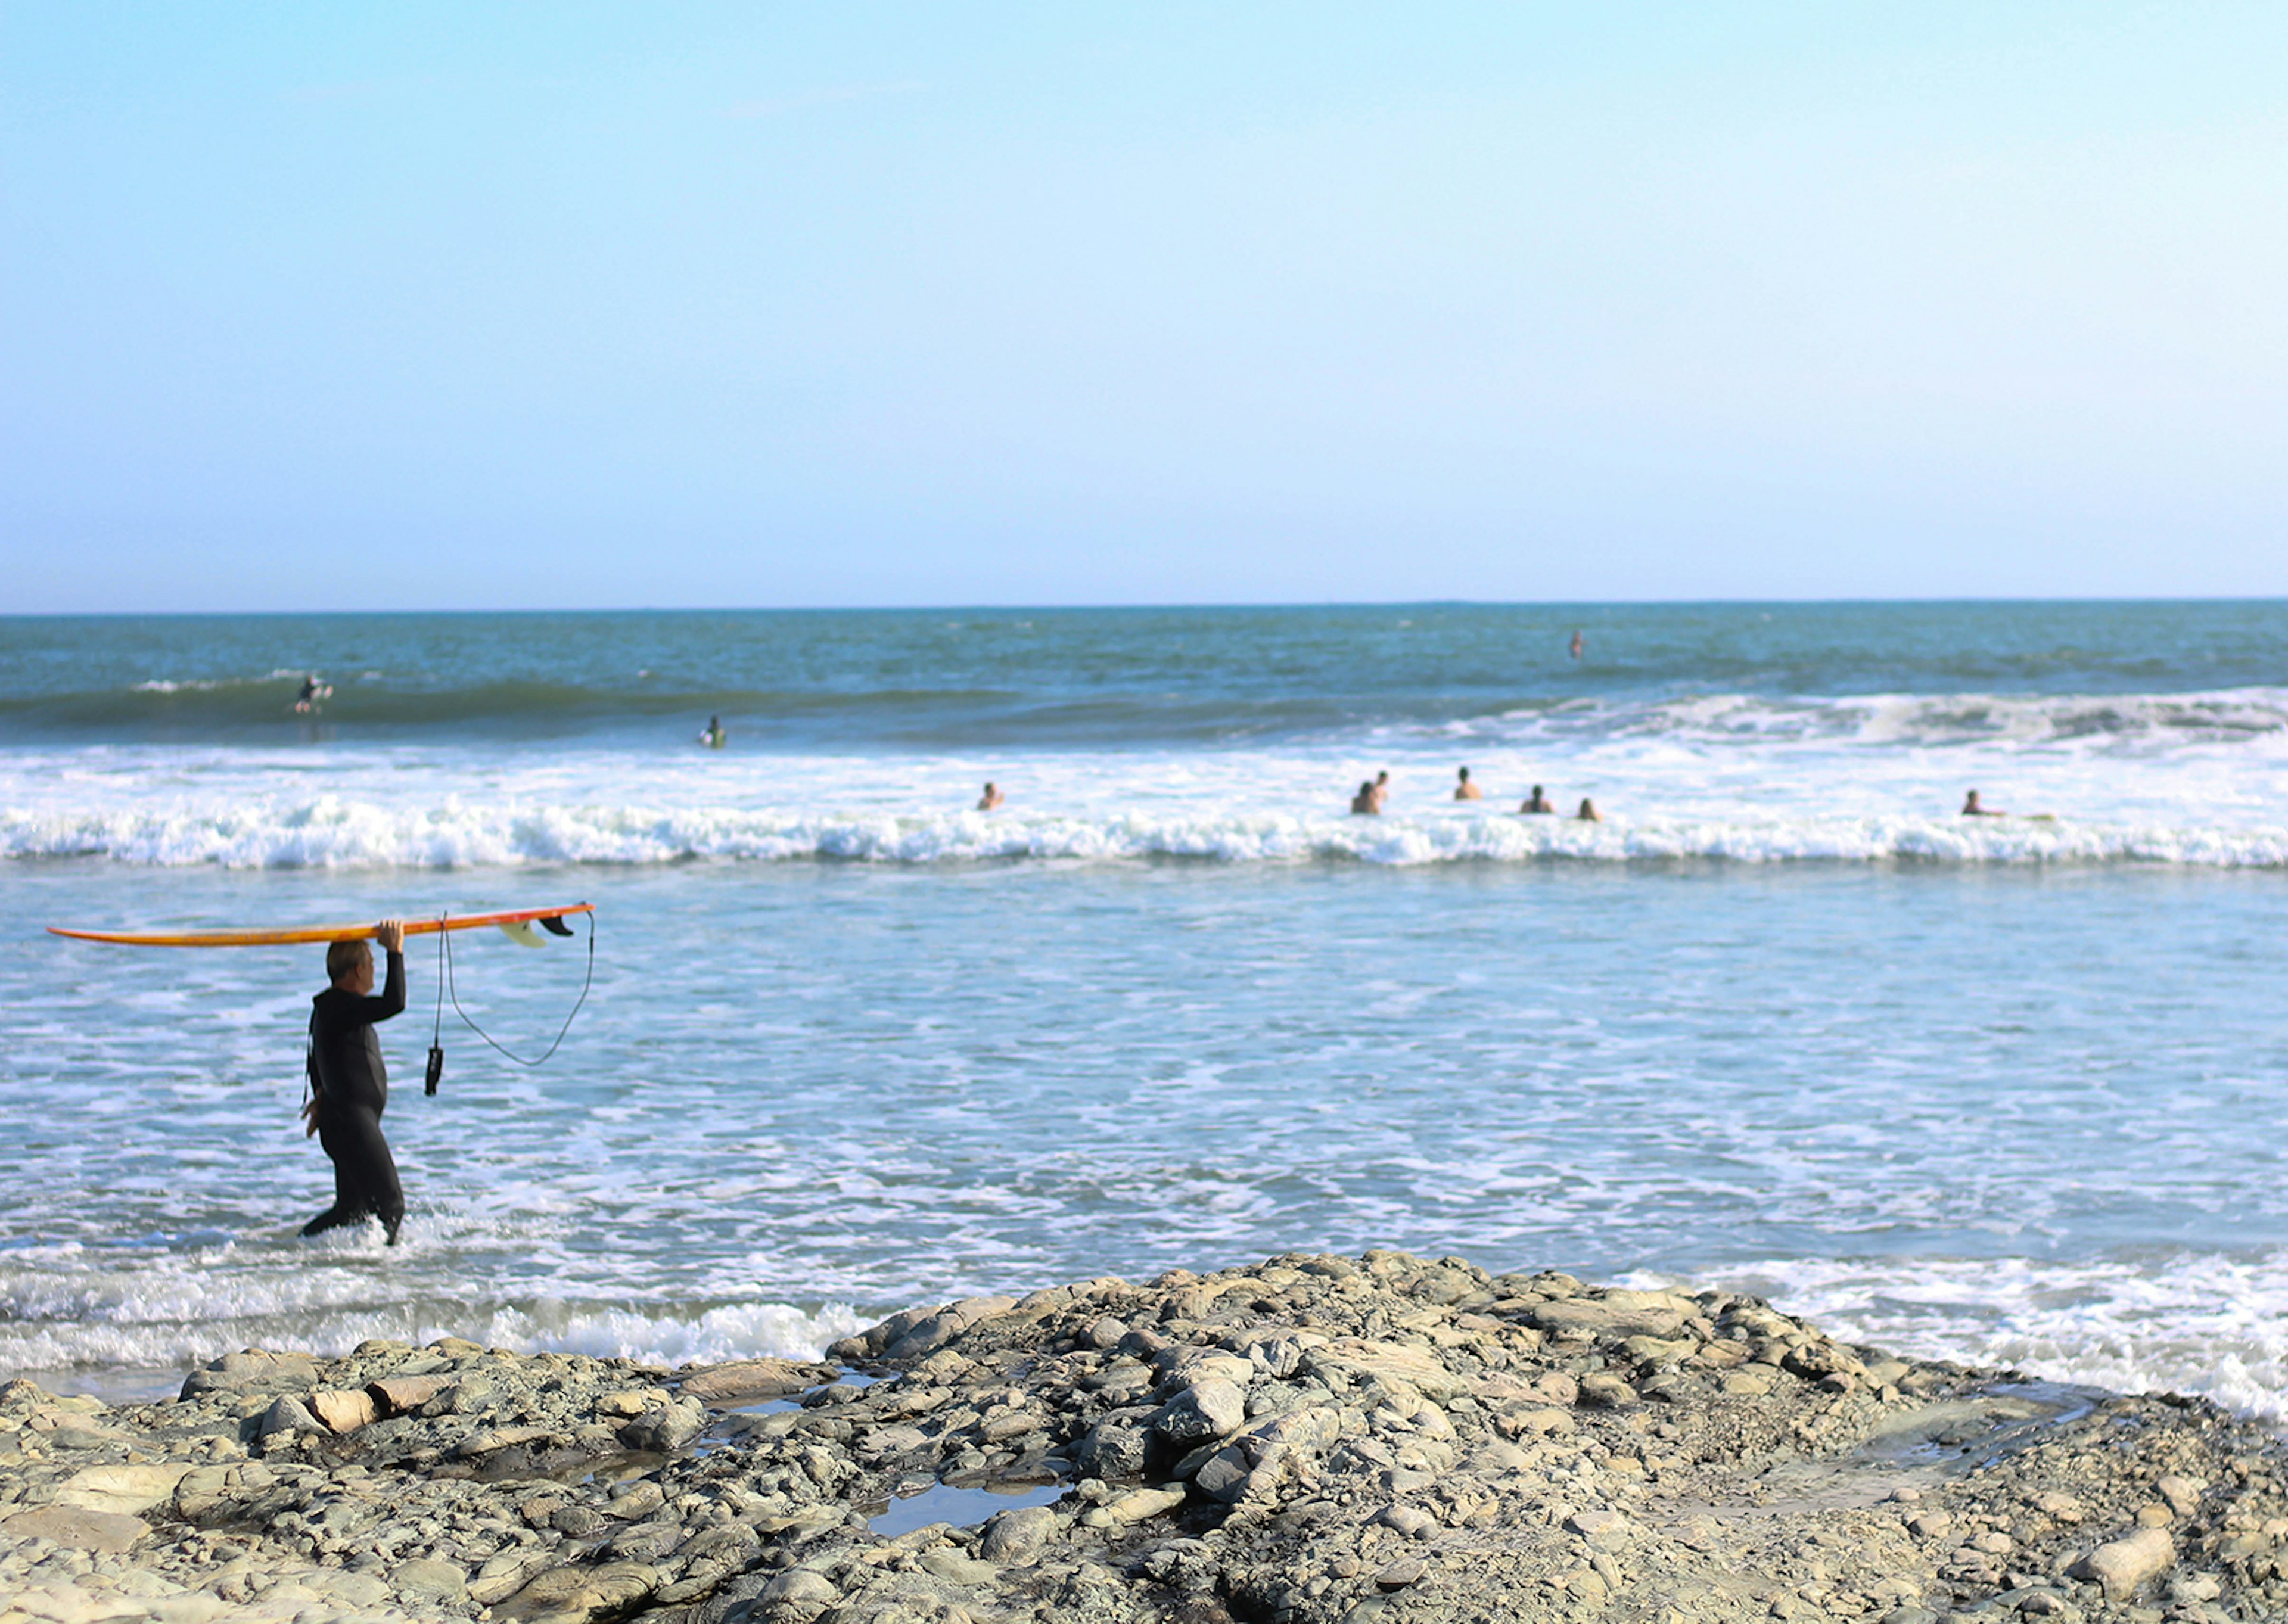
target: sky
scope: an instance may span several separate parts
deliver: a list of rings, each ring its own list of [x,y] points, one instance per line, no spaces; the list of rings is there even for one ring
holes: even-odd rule
[[[123,4],[0,0],[0,612],[2288,594],[2288,8],[2275,4],[1303,5]]]

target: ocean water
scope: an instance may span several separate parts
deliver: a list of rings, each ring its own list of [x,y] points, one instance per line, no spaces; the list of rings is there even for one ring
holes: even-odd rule
[[[226,1348],[432,1335],[672,1359],[802,1351],[918,1300],[1376,1244],[1610,1278],[1739,1284],[1890,1346],[2288,1414],[2288,1008],[2277,984],[2288,901],[2288,605],[1496,608],[0,621],[0,1367],[95,1390],[140,1391]],[[154,952],[61,942],[41,926],[300,922],[571,900],[598,903],[594,988],[558,1057],[536,1071],[508,1065],[443,1010],[444,1088],[420,1095],[440,965],[416,943],[410,1010],[384,1031],[397,1087],[387,1123],[412,1204],[404,1246],[292,1233],[329,1196],[328,1166],[294,1120],[313,951]],[[543,1048],[583,986],[584,943],[530,951],[492,935],[457,938],[454,983],[465,1008],[511,1048]],[[1600,824],[1515,814],[1530,784],[1606,811]],[[1349,792],[1386,769],[1390,811],[1350,818]],[[290,712],[309,670],[335,688],[314,718]],[[1955,817],[1968,787],[2026,817]],[[970,810],[987,777],[1010,796],[998,813]],[[711,713],[731,732],[719,753],[694,741]],[[1450,799],[1465,764],[1489,799]]]

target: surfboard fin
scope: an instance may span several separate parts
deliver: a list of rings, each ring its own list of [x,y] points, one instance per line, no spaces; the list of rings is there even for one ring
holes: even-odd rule
[[[560,915],[544,915],[536,922],[547,931],[560,938],[572,938],[575,933]]]
[[[498,928],[512,940],[526,947],[537,948],[544,946],[544,939],[529,921],[518,921],[500,923]]]

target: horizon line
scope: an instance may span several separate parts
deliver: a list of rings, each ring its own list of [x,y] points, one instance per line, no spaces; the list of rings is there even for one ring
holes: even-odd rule
[[[17,621],[508,615],[722,614],[1074,614],[1405,609],[1607,609],[1610,608],[1946,606],[2288,604],[2288,593],[2221,594],[2127,595],[2124,594],[1819,597],[1723,597],[1532,599],[1457,598],[1192,600],[1084,603],[969,602],[885,604],[692,605],[644,604],[603,606],[221,609],[44,609],[0,612],[0,622]]]

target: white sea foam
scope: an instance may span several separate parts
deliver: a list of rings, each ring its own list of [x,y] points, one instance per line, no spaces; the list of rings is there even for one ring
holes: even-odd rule
[[[1038,750],[962,756],[807,755],[540,746],[93,747],[0,751],[0,858],[96,857],[131,866],[343,869],[828,860],[900,864],[1023,860],[1119,861],[1180,857],[1243,863],[1337,860],[1386,864],[1710,859],[1743,862],[2156,863],[2265,868],[2288,861],[2288,690],[2199,695],[2025,700],[1897,697],[1785,701],[1723,696],[1632,706],[1600,701],[1436,728],[1377,728],[1305,748],[1128,751]],[[1567,811],[1591,796],[1607,815],[1602,825],[1515,815],[1521,797],[1538,783]],[[1390,809],[1378,819],[1346,815],[1358,780],[1384,768],[1394,773]],[[1953,815],[1974,784],[1992,805],[2036,816],[1972,821]],[[1450,800],[1455,764],[1468,764],[1490,799],[1460,806]],[[968,811],[987,778],[1003,784],[1010,803],[991,816]]]
[[[1601,824],[1496,813],[1355,819],[1259,812],[1118,813],[1100,817],[975,813],[838,815],[708,806],[473,804],[458,800],[410,809],[327,796],[220,809],[78,812],[0,809],[0,855],[16,858],[96,857],[133,866],[341,869],[508,867],[561,864],[647,865],[704,859],[747,861],[824,860],[901,864],[1024,860],[1111,861],[1172,858],[1242,863],[1334,860],[1397,866],[1476,861],[1615,863],[1701,859],[1745,863],[1895,861],[1959,864],[2167,863],[2218,867],[2288,867],[2288,824],[2238,828],[2164,824],[1846,816],[1671,818],[1615,815]]]
[[[2237,1255],[2173,1251],[2077,1261],[2004,1258],[1796,1259],[1717,1271],[1694,1283],[1754,1292],[1838,1335],[1911,1355],[2023,1370],[2044,1378],[2122,1391],[2173,1391],[2204,1396],[2241,1412],[2288,1421],[2288,1250]],[[1679,1283],[1672,1277],[1644,1274],[1635,1283]]]
[[[816,1359],[827,1345],[865,1324],[846,1304],[830,1303],[811,1308],[763,1300],[674,1308],[534,1298],[476,1305],[404,1296],[369,1271],[377,1248],[371,1236],[357,1234],[311,1248],[307,1256],[222,1245],[195,1253],[122,1262],[75,1247],[14,1250],[0,1264],[0,1371],[105,1366],[184,1370],[239,1346],[282,1344],[338,1355],[374,1336],[422,1342],[449,1334],[523,1351],[549,1350],[674,1364],[759,1357]]]

